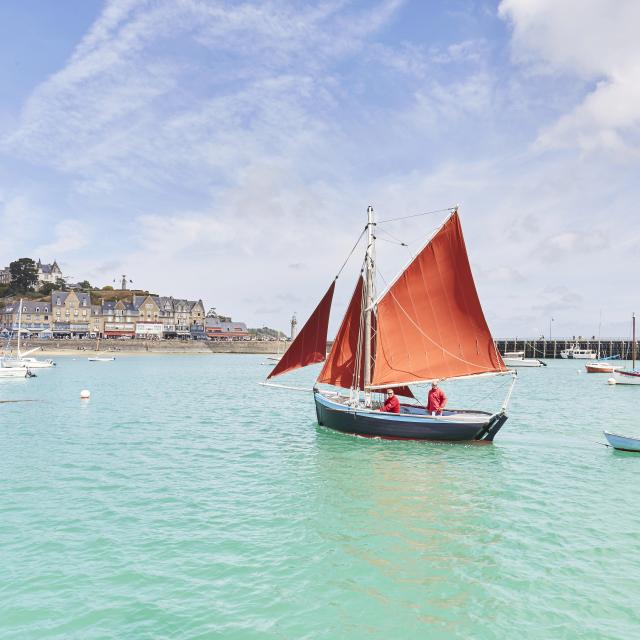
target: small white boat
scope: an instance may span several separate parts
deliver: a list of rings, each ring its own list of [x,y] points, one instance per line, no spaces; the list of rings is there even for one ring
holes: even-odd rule
[[[617,365],[610,362],[593,362],[585,365],[586,371],[590,373],[612,373],[619,370],[623,369],[624,365],[621,364]]]
[[[640,438],[624,436],[605,431],[603,432],[604,436],[612,447],[618,450],[636,452],[640,452]]]
[[[0,379],[22,378],[31,377],[32,375],[29,370],[29,369],[21,367],[0,367]]]
[[[114,361],[116,357],[100,357],[97,356],[93,357],[88,357],[88,361],[93,362],[103,362]]]
[[[629,371],[621,370],[619,371],[614,371],[612,377],[616,384],[623,385],[640,385],[640,372],[636,371]]]
[[[2,358],[1,366],[11,368],[27,368],[31,369],[40,368],[50,368],[56,365],[52,359],[42,360],[32,357],[25,357],[23,356],[19,358],[8,357]]]
[[[505,352],[502,357],[506,366],[511,368],[516,367],[537,367],[546,366],[546,363],[534,358],[525,358],[525,351],[519,351],[517,352]]]
[[[561,358],[566,359],[597,359],[597,354],[594,350],[590,349],[583,349],[575,344],[564,350],[560,351]]]

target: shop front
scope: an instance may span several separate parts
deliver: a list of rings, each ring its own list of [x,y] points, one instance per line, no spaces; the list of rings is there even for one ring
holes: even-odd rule
[[[136,338],[149,339],[157,340],[162,338],[164,325],[161,323],[136,323],[135,334]]]
[[[136,325],[133,323],[105,323],[104,334],[104,338],[121,338],[125,339],[134,338],[136,334]]]

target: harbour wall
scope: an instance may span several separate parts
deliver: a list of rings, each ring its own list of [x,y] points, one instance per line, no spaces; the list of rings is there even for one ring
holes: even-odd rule
[[[40,347],[41,350],[33,355],[60,354],[76,355],[80,352],[117,354],[117,353],[137,355],[152,354],[199,354],[222,353],[251,354],[272,354],[283,353],[289,343],[280,342],[279,347],[277,341],[238,341],[220,342],[203,340],[193,341],[167,340],[101,340],[98,344],[95,339],[82,339],[66,340],[47,339],[43,340],[28,340],[21,345],[21,350],[26,351],[31,348]],[[15,350],[15,341],[11,341],[11,347]]]

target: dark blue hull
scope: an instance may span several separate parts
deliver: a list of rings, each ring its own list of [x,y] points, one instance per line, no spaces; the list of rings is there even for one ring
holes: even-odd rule
[[[318,424],[345,433],[369,437],[437,441],[491,441],[507,419],[505,413],[493,414],[476,411],[451,411],[442,416],[427,416],[425,409],[409,405],[402,405],[401,414],[391,414],[367,409],[350,407],[337,400],[316,391],[314,395]]]

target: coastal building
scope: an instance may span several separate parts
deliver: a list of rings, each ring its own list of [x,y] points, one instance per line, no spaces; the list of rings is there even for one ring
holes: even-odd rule
[[[58,279],[63,279],[63,274],[55,259],[53,263],[49,264],[42,263],[39,258],[36,264],[38,277],[38,282],[37,286],[39,287],[46,283],[55,284]]]
[[[98,304],[92,304],[90,294],[79,291],[66,291],[54,290],[46,301],[24,301],[22,325],[25,330],[37,336],[60,338],[136,338],[157,339],[170,338],[193,339],[204,339],[208,336],[205,327],[205,309],[201,299],[197,301],[159,296],[134,294],[131,299],[100,300]],[[211,324],[211,334],[216,338],[237,339],[248,337],[245,323],[233,323],[230,318],[221,317]],[[13,331],[18,325],[19,302],[10,301],[0,308],[0,330]]]
[[[138,311],[138,316],[135,328],[135,335],[138,338],[155,339],[161,339],[163,336],[163,324],[161,320],[161,310],[156,296],[147,295],[145,296],[133,295],[132,304]]]
[[[245,323],[232,321],[231,318],[217,315],[208,315],[205,319],[205,330],[207,338],[218,341],[231,340],[249,340],[249,333]]]
[[[48,337],[51,333],[51,323],[50,302],[24,300],[22,303],[22,310],[21,325],[24,332],[34,335],[44,337]],[[20,319],[20,301],[14,301],[4,306],[0,312],[0,326],[10,332],[17,331]]]
[[[4,285],[12,283],[11,282],[11,275],[9,267],[5,267],[5,268],[0,269],[0,285]]]
[[[92,315],[90,295],[82,292],[68,291],[53,291],[51,295],[51,309],[53,320],[51,329],[53,337],[64,338],[79,338],[88,337],[90,332],[89,325]]]
[[[191,306],[190,313],[190,322],[189,331],[192,339],[203,339],[206,337],[205,328],[205,310],[202,300],[189,302]]]
[[[103,337],[108,338],[134,338],[136,334],[136,326],[139,315],[139,313],[135,306],[130,302],[120,300],[118,301],[109,301],[104,304],[102,310],[104,322],[104,330]]]

